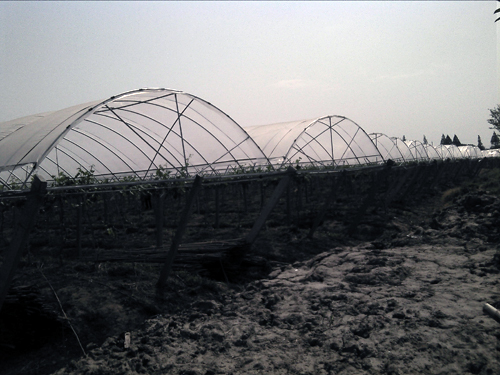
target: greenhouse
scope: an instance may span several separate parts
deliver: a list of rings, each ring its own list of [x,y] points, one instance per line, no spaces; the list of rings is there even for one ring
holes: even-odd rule
[[[343,166],[364,165],[383,162],[383,158],[379,151],[366,132],[354,122],[342,116],[326,116],[315,119],[248,127],[244,128],[260,147],[272,164],[278,168],[288,165],[326,167],[336,167]]]
[[[414,140],[412,141],[405,141],[405,142],[410,150],[411,154],[413,155],[413,159],[416,161],[424,161],[429,160],[426,150],[424,146],[421,142]]]
[[[392,160],[397,163],[401,163],[407,161],[404,156],[402,150],[398,147],[398,143],[396,138],[391,138],[381,133],[373,133],[368,134],[381,154],[383,160]],[[408,149],[408,148],[405,144],[405,148]]]
[[[478,147],[470,145],[464,145],[462,146],[458,146],[463,158],[474,159],[482,157],[482,155],[481,151]]]
[[[116,181],[121,179],[144,180],[161,177],[198,174],[225,174],[232,169],[252,165],[267,165],[268,161],[260,149],[244,130],[227,115],[209,103],[190,94],[168,89],[140,89],[115,96],[103,101],[96,101],[53,112],[23,118],[0,124],[0,183],[5,186],[15,184],[23,186],[35,172],[47,180],[92,176],[102,180]]]
[[[168,178],[191,177],[195,175],[212,176],[232,175],[250,171],[281,170],[288,167],[340,168],[349,166],[365,166],[381,164],[390,159],[397,163],[483,157],[483,153],[475,146],[431,145],[415,141],[406,141],[380,133],[367,134],[358,124],[343,116],[326,116],[313,119],[258,126],[241,127],[221,110],[204,100],[182,91],[155,88],[130,91],[109,98],[79,105],[53,112],[44,113],[0,123],[0,189],[25,189],[35,173],[50,182],[62,185],[102,182],[163,180]],[[498,156],[488,151],[485,156]]]
[[[434,146],[430,144],[423,144],[423,146],[430,161],[431,160],[440,160],[441,158],[440,154],[438,152]]]
[[[415,158],[409,147],[407,143],[401,139],[397,137],[391,137],[391,139],[394,143],[398,149],[400,151],[405,162],[410,162],[415,160]]]

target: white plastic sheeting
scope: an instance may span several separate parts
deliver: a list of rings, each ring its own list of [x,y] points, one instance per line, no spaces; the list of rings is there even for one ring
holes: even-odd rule
[[[465,145],[457,147],[461,153],[463,158],[468,158],[472,159],[481,158],[482,156],[481,150],[478,147],[470,145]]]
[[[444,146],[449,152],[453,160],[454,159],[462,159],[463,157],[462,153],[458,147],[454,145],[444,145]]]
[[[380,152],[381,156],[384,161],[391,160],[398,163],[407,162],[401,150],[398,146],[397,139],[395,138],[391,138],[384,134],[380,133],[371,133],[369,135],[373,142]],[[409,148],[405,145],[406,149]]]
[[[232,174],[258,167],[265,169],[281,169],[290,166],[339,167],[378,164],[390,159],[398,163],[418,162],[439,159],[477,158],[499,156],[497,150],[480,151],[476,146],[430,145],[415,141],[406,141],[380,133],[367,134],[359,125],[342,116],[325,116],[314,119],[242,128],[223,112],[209,103],[195,96],[180,91],[167,89],[142,89],[124,93],[107,99],[83,104],[57,111],[25,117],[0,124],[0,189],[24,187],[35,172],[50,181],[58,177],[75,178],[87,174],[102,180],[116,181],[125,179],[143,180],[199,174],[206,175]]]
[[[424,161],[429,159],[426,150],[424,146],[420,141],[413,140],[411,141],[405,141],[412,154],[415,161]]]
[[[451,152],[452,148],[448,147],[445,145],[440,144],[440,145],[435,146],[435,148],[439,155],[442,160],[450,159],[454,159],[453,153]],[[455,147],[457,146],[452,146]]]
[[[438,160],[442,158],[434,146],[430,144],[422,144],[425,150],[427,155],[430,160]]]
[[[4,184],[25,182],[34,171],[49,180],[61,174],[73,177],[79,172],[88,172],[97,177],[115,180],[126,176],[141,180],[153,178],[158,170],[170,175],[228,173],[231,169],[257,164],[268,164],[266,157],[246,132],[227,115],[209,103],[190,94],[168,89],[142,89],[118,95],[107,100],[84,104],[59,111],[24,118],[0,124],[0,182]]]
[[[344,166],[363,165],[382,162],[383,158],[366,132],[358,125],[352,121],[342,116],[326,116],[315,119],[258,126],[245,127],[245,129],[267,156],[272,164],[279,168],[288,165],[335,167]]]

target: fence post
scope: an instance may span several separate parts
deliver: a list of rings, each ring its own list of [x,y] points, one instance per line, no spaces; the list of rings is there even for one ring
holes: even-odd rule
[[[77,226],[76,241],[78,255],[78,258],[81,258],[82,254],[82,226],[83,206],[83,202],[82,195],[78,194],[80,195],[77,195],[77,219],[76,228]]]
[[[159,279],[156,285],[157,289],[161,292],[165,287],[172,268],[173,263],[188,222],[192,204],[202,184],[202,178],[197,175],[188,194],[185,206],[181,215],[180,221],[168,253],[167,254],[165,262],[160,273]]]
[[[281,196],[288,185],[292,177],[296,172],[293,167],[289,167],[285,176],[281,179],[270,198],[261,211],[260,215],[256,220],[250,232],[245,239],[245,245],[249,245],[253,244],[256,239],[258,234],[262,228],[269,215],[272,211],[275,206],[278,202]]]
[[[369,186],[367,195],[365,199],[356,213],[353,220],[348,228],[348,234],[353,235],[356,231],[358,225],[370,204],[373,204],[375,198],[377,187],[379,180],[379,172],[375,172],[372,176],[371,182]]]
[[[215,223],[214,225],[216,229],[219,229],[220,219],[220,186],[216,184],[215,189]]]
[[[324,219],[325,216],[330,207],[331,203],[335,197],[338,184],[335,176],[332,176],[331,187],[331,191],[327,194],[327,198],[322,208],[319,213],[316,217],[311,227],[307,237],[310,239],[312,239],[316,230]],[[342,174],[340,178],[345,178],[345,174]]]
[[[164,212],[163,208],[164,204],[165,193],[160,191],[153,195],[154,199],[153,206],[155,216],[156,232],[156,247],[161,248],[163,244],[163,232]]]
[[[28,241],[29,234],[34,224],[40,206],[46,193],[47,182],[35,174],[32,184],[30,192],[22,212],[22,216],[15,228],[11,243],[5,254],[3,263],[0,268],[0,311],[7,295],[9,287],[22,255]]]

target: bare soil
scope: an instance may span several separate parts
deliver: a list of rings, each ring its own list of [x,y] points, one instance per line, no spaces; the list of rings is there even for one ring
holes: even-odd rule
[[[101,374],[493,374],[500,374],[500,324],[482,311],[486,302],[500,309],[500,197],[499,170],[486,171],[473,182],[414,201],[401,202],[382,214],[375,208],[368,211],[355,236],[345,236],[346,226],[334,220],[325,220],[311,240],[307,238],[308,226],[270,223],[253,248],[251,255],[239,270],[221,269],[221,274],[199,274],[178,267],[170,278],[166,292],[159,297],[155,288],[160,266],[155,264],[95,262],[58,258],[56,248],[44,247],[44,251],[24,257],[8,300],[0,316],[0,374]],[[241,228],[228,233],[228,238],[240,235]]]

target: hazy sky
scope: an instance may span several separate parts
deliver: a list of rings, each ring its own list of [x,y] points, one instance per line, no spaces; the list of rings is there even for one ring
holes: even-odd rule
[[[500,22],[494,24],[497,1],[491,1],[308,2],[0,2],[0,122],[32,114],[55,110],[144,87],[161,87],[181,90],[209,101],[244,126],[314,118],[326,115],[343,115],[356,122],[367,131],[420,140],[426,135],[429,142],[439,143],[441,134],[457,135],[463,143],[476,143],[479,134],[486,147],[490,147],[489,109],[500,103],[498,58]]]

